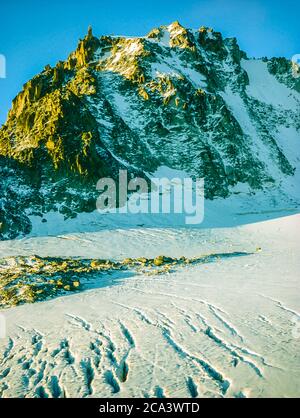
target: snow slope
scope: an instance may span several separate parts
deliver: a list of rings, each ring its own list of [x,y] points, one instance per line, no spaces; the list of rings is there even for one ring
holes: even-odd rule
[[[241,66],[247,71],[250,83],[247,89],[248,95],[264,103],[272,105],[276,107],[281,107],[292,110],[296,110],[297,108],[299,97],[296,92],[294,92],[286,86],[278,81],[268,70],[267,63],[260,60],[251,59],[249,60],[242,60]]]
[[[58,397],[102,397],[146,396],[157,397],[238,397],[287,396],[300,397],[299,374],[300,370],[299,337],[300,306],[299,297],[299,237],[300,215],[285,218],[227,229],[179,230],[162,230],[160,239],[157,231],[143,229],[125,232],[129,246],[122,247],[122,256],[134,256],[138,253],[194,254],[217,253],[218,257],[206,264],[182,267],[168,275],[150,276],[107,276],[90,283],[83,292],[51,301],[9,309],[3,312],[7,323],[7,338],[0,341],[0,392],[3,397],[19,396]],[[94,242],[90,234],[82,235],[77,245],[99,256],[106,256],[104,245],[96,249],[100,241]],[[39,239],[31,238],[31,251],[40,249]],[[103,237],[109,244],[109,231]],[[262,251],[254,251],[261,246]]]

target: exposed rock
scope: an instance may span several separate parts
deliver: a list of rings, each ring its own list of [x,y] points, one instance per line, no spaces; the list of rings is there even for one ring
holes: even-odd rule
[[[60,62],[53,68],[47,65],[42,72],[27,83],[14,101],[6,122],[0,130],[0,168],[1,174],[0,239],[11,238],[28,233],[31,227],[29,215],[40,216],[50,211],[60,211],[66,218],[75,217],[79,212],[95,210],[97,193],[95,187],[97,180],[102,177],[117,179],[119,168],[127,168],[131,174],[146,178],[162,165],[187,172],[193,177],[205,177],[205,192],[208,199],[229,196],[236,185],[242,183],[252,191],[278,186],[288,176],[294,176],[295,161],[285,154],[285,147],[277,140],[279,132],[292,128],[299,133],[299,96],[293,97],[297,105],[292,108],[267,102],[249,93],[250,79],[244,64],[248,62],[247,56],[239,47],[235,38],[224,39],[221,34],[206,27],[195,30],[186,29],[178,22],[152,30],[146,38],[131,38],[107,36],[95,37],[91,28],[66,61]],[[293,77],[292,63],[283,58],[259,60],[273,80],[290,88],[291,94],[298,94],[300,78]]]

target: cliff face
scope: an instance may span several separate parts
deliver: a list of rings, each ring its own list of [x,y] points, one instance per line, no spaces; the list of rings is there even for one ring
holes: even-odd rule
[[[119,168],[125,168],[135,175],[146,176],[162,165],[187,172],[194,177],[206,177],[206,198],[227,197],[238,183],[245,183],[252,193],[259,189],[278,188],[286,178],[292,178],[299,164],[300,94],[300,79],[293,77],[293,64],[284,58],[251,60],[239,49],[236,39],[223,39],[222,35],[206,27],[191,31],[175,22],[170,25],[154,29],[144,38],[94,37],[91,29],[68,59],[54,67],[46,66],[43,72],[24,85],[23,89],[13,102],[7,121],[0,130],[0,169],[1,173],[0,238],[12,238],[30,231],[30,215],[42,215],[52,210],[61,212],[67,217],[74,217],[77,213],[95,210],[96,191],[95,186],[98,179],[105,176],[117,179]]]

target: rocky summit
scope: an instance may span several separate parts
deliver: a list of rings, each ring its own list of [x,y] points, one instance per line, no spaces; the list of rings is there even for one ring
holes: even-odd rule
[[[0,239],[10,239],[30,233],[32,216],[39,217],[46,222],[45,213],[58,212],[67,219],[76,217],[78,213],[95,211],[97,194],[95,186],[100,177],[118,178],[119,169],[127,169],[131,174],[146,178],[162,166],[184,171],[194,178],[204,177],[206,199],[226,198],[240,188],[254,194],[259,190],[270,192],[282,188],[282,193],[292,193],[300,160],[299,144],[300,138],[300,80],[292,62],[284,58],[250,59],[239,47],[235,38],[223,38],[220,33],[206,27],[195,30],[185,29],[179,22],[153,29],[146,37],[94,36],[91,28],[68,58],[53,67],[46,65],[43,71],[25,84],[22,90],[14,100],[6,122],[0,130]]]

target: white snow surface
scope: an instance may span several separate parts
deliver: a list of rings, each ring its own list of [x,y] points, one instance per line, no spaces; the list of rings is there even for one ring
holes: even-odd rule
[[[173,52],[170,57],[166,56],[162,62],[157,62],[152,64],[152,78],[158,77],[165,74],[176,77],[180,77],[184,76],[192,83],[195,88],[201,88],[205,90],[207,86],[206,77],[195,70],[190,66],[184,65],[181,59]]]
[[[86,284],[82,292],[48,301],[9,309],[2,312],[7,323],[7,338],[0,340],[0,396],[99,397],[141,397],[145,396],[188,397],[300,397],[300,373],[299,330],[300,316],[299,283],[300,214],[273,220],[228,228],[190,229],[152,229],[142,228],[123,231],[103,231],[96,234],[80,234],[44,239],[32,238],[16,242],[15,252],[41,253],[43,245],[48,254],[68,255],[64,252],[70,245],[73,255],[107,257],[108,253],[116,258],[164,254],[176,256],[197,256],[205,254],[220,254],[212,262],[176,268],[171,274],[151,276],[118,273],[99,278]],[[1,253],[11,252],[10,243],[6,248],[1,242]],[[263,251],[254,251],[260,246]]]
[[[282,107],[285,109],[296,110],[299,105],[299,95],[280,82],[268,71],[267,64],[261,60],[252,59],[248,60],[242,59],[242,66],[248,74],[250,83],[247,89],[248,96],[251,96],[260,101],[277,107]]]

